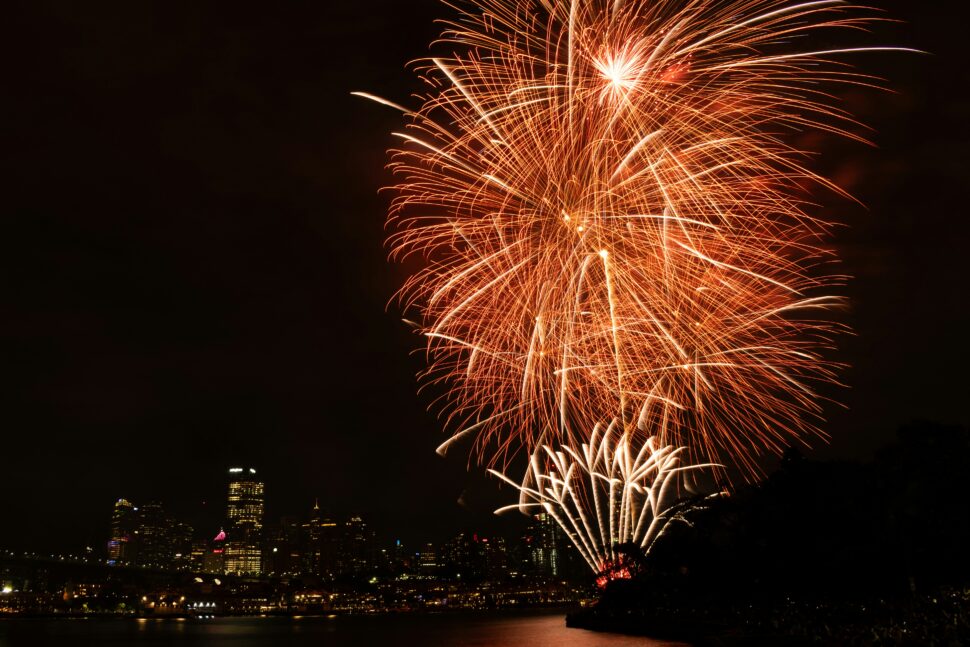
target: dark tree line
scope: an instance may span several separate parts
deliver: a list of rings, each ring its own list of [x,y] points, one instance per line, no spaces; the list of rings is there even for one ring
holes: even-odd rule
[[[781,468],[761,483],[743,488],[731,495],[710,501],[690,516],[692,524],[675,527],[657,542],[640,572],[637,586],[695,597],[726,596],[733,598],[817,594],[829,596],[869,594],[902,595],[937,586],[970,584],[970,430],[930,423],[915,423],[900,429],[898,442],[880,451],[872,462],[821,462],[804,459],[795,449],[787,451],[781,462]]]
[[[692,523],[673,526],[658,540],[647,557],[632,555],[634,578],[609,582],[596,611],[576,617],[576,625],[605,628],[631,627],[656,635],[659,629],[683,636],[685,625],[703,624],[697,635],[732,627],[775,635],[815,636],[842,644],[870,644],[854,640],[856,635],[882,635],[892,642],[924,630],[926,637],[935,635],[937,622],[948,625],[948,633],[970,627],[965,601],[970,575],[970,429],[920,421],[900,428],[897,441],[866,462],[826,462],[809,460],[793,449],[784,454],[780,468],[760,483],[740,488],[729,496],[708,500],[686,515]]]

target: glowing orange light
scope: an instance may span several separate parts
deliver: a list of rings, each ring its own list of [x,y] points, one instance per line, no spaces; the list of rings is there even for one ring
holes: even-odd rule
[[[729,460],[749,476],[758,473],[757,457],[820,433],[818,383],[835,381],[838,365],[825,358],[839,329],[825,314],[842,303],[834,292],[846,279],[829,271],[834,255],[824,242],[831,227],[808,206],[805,181],[839,190],[804,166],[805,155],[784,138],[786,130],[812,130],[854,137],[851,118],[835,106],[824,84],[872,83],[834,60],[857,49],[814,51],[784,49],[821,30],[854,30],[874,20],[864,9],[832,0],[787,3],[774,0],[695,1],[635,0],[470,0],[442,37],[449,56],[422,61],[418,68],[431,90],[409,119],[390,164],[397,177],[388,222],[391,257],[426,259],[400,290],[402,305],[426,341],[430,366],[423,380],[443,392],[438,404],[453,438],[473,438],[480,459],[502,466],[510,454],[545,442],[579,448],[596,422],[617,417],[634,446],[653,436],[663,445],[686,446],[691,462]]]

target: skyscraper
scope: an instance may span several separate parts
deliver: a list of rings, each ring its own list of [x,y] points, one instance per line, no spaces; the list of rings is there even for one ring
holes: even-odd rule
[[[226,534],[221,528],[219,532],[208,544],[205,549],[202,565],[202,571],[206,573],[215,574],[224,574],[226,571]]]
[[[321,510],[317,500],[314,505],[309,521],[304,526],[304,532],[307,543],[304,559],[306,571],[329,581],[336,577],[340,570],[342,527]]]
[[[504,576],[507,570],[507,553],[504,539],[500,537],[489,538],[475,533],[463,532],[445,544],[440,560],[449,576],[459,576],[464,580],[481,580],[489,578],[499,579]]]
[[[279,575],[294,575],[303,572],[303,548],[301,538],[303,528],[295,516],[286,516],[281,518],[278,524],[264,526],[263,535],[262,570],[264,574]]]
[[[264,513],[264,483],[258,479],[254,468],[233,467],[229,469],[227,524],[226,573],[261,573],[261,535]]]
[[[344,527],[341,573],[359,575],[370,572],[375,564],[375,544],[374,531],[370,529],[360,516],[354,515],[346,523]]]
[[[545,511],[534,516],[523,537],[527,546],[527,558],[532,568],[536,572],[556,577],[561,575],[561,560],[560,547],[562,543],[561,531],[553,517]]]
[[[131,562],[134,558],[134,550],[133,537],[137,522],[137,509],[126,499],[120,497],[114,505],[111,526],[111,535],[107,545],[108,558],[113,562]]]
[[[174,550],[174,530],[175,522],[165,513],[161,504],[157,502],[150,502],[141,506],[137,513],[137,526],[135,533],[137,552],[135,561],[138,565],[151,568],[167,569],[173,567]]]

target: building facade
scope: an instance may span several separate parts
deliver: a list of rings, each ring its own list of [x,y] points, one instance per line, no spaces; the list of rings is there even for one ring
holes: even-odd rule
[[[137,509],[127,499],[119,498],[114,505],[112,514],[111,533],[107,546],[108,559],[114,563],[126,563],[134,561],[134,534],[137,524]]]
[[[264,483],[257,477],[255,468],[232,467],[229,471],[225,565],[226,573],[247,574],[258,574],[262,572],[262,533],[264,513]]]
[[[534,572],[555,577],[562,576],[562,547],[564,540],[561,530],[552,516],[547,513],[543,512],[533,516],[532,521],[527,528],[523,537],[527,552],[527,563]]]
[[[161,504],[157,502],[149,502],[140,506],[137,510],[137,528],[135,532],[136,544],[136,554],[135,563],[146,568],[163,569],[169,569],[173,567],[173,563],[175,551],[175,523],[165,512]]]

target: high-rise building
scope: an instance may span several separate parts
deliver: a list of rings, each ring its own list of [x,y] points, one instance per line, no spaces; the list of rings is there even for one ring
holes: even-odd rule
[[[482,538],[482,551],[484,555],[484,576],[494,580],[499,580],[507,576],[508,572],[508,553],[506,543],[504,538],[500,536],[494,536],[491,538]]]
[[[445,544],[442,549],[440,557],[442,564],[446,569],[450,577],[460,577],[467,581],[478,578],[482,569],[482,561],[479,549],[478,536],[467,532],[463,532]]]
[[[172,525],[171,541],[173,554],[172,559],[172,564],[176,570],[193,570],[193,542],[194,530],[189,524],[175,521]]]
[[[184,570],[190,568],[191,539],[193,532],[191,526],[174,521],[164,510],[159,502],[150,502],[137,508],[125,499],[120,499],[115,503],[112,517],[111,538],[108,543],[108,557],[111,562],[133,564],[148,568],[163,569],[179,568]]]
[[[134,534],[137,524],[137,509],[127,499],[121,498],[114,505],[111,526],[111,535],[107,545],[108,558],[114,563],[134,562]]]
[[[174,545],[174,521],[166,515],[160,503],[156,502],[150,502],[141,506],[137,511],[137,527],[135,531],[137,550],[135,562],[142,567],[167,569],[172,567],[175,550]]]
[[[263,538],[263,556],[262,569],[265,574],[276,575],[295,575],[303,572],[303,548],[301,540],[302,527],[297,518],[293,516],[286,516],[281,518],[279,524],[268,525],[264,527]]]
[[[262,572],[261,535],[264,513],[264,483],[258,479],[254,468],[232,467],[229,471],[227,522],[226,572],[256,574]]]
[[[562,533],[554,518],[547,513],[543,512],[534,516],[523,537],[527,550],[526,556],[528,564],[535,572],[556,577],[562,575],[561,547],[563,543]]]
[[[345,524],[342,551],[341,567],[342,574],[361,575],[370,572],[374,568],[376,561],[375,542],[374,531],[370,529],[360,516],[354,515]]]
[[[342,553],[342,527],[328,515],[322,512],[318,500],[314,505],[309,521],[304,526],[304,532],[306,543],[306,548],[304,556],[305,564],[305,571],[327,580],[333,580],[338,574],[340,570],[340,560]]]
[[[410,568],[411,560],[406,548],[400,539],[396,539],[394,545],[388,554],[389,566],[392,571],[396,573],[406,572]]]
[[[203,556],[202,567],[202,572],[213,574],[224,574],[226,571],[226,534],[221,528],[218,533],[207,545]]]
[[[208,542],[203,538],[196,537],[192,539],[190,547],[190,553],[188,562],[190,570],[197,572],[204,572],[206,557],[208,550]]]
[[[444,545],[441,558],[447,574],[451,577],[459,576],[464,580],[502,579],[507,571],[507,553],[504,539],[500,537],[490,538],[473,533],[463,532]]]
[[[436,575],[440,567],[438,555],[432,543],[427,543],[415,556],[414,565],[415,571],[425,575]]]

